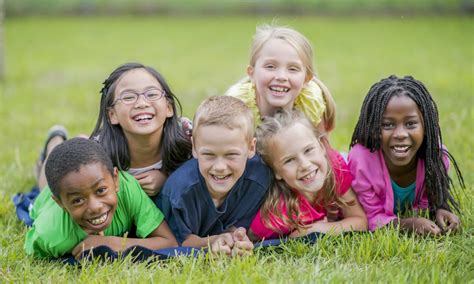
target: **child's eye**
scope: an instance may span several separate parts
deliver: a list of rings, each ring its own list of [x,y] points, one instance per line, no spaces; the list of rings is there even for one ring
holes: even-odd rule
[[[298,67],[291,67],[290,66],[289,71],[294,72],[299,72],[301,69]]]
[[[283,164],[285,164],[285,165],[290,163],[294,161],[294,158],[291,158],[284,160]]]
[[[240,155],[237,153],[229,153],[225,155],[229,157],[235,157]]]
[[[105,188],[101,188],[97,189],[96,193],[99,195],[105,194],[107,192],[107,188],[103,187]]]
[[[406,124],[407,127],[410,128],[415,128],[417,126],[418,122],[416,121],[408,121]]]
[[[315,148],[314,147],[310,147],[306,149],[305,149],[304,153],[307,154],[312,152]]]
[[[127,102],[134,102],[136,100],[137,96],[137,94],[133,93],[123,93],[121,97],[122,101]]]
[[[82,198],[75,198],[71,200],[71,204],[75,206],[81,205],[85,200],[85,199],[81,197]]]
[[[382,125],[381,125],[383,129],[392,129],[394,127],[394,123],[388,122],[382,122]]]
[[[274,69],[275,67],[276,66],[272,64],[268,64],[264,66],[266,69]]]

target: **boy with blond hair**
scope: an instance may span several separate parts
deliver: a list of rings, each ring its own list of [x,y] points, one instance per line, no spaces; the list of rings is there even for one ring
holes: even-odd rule
[[[249,240],[246,231],[262,203],[271,181],[271,171],[255,153],[256,149],[256,140],[254,136],[254,124],[252,112],[241,100],[228,96],[215,96],[207,99],[198,107],[193,122],[194,126],[192,135],[193,149],[193,159],[187,162],[173,173],[166,182],[157,200],[157,204],[164,214],[179,243],[184,246],[201,247],[208,247],[211,252],[222,252],[228,255],[241,255],[251,252],[254,244]]]

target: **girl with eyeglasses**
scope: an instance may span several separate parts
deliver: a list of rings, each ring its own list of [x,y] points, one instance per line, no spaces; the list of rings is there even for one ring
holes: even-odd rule
[[[150,196],[158,194],[161,187],[169,174],[185,161],[191,157],[191,145],[190,136],[192,125],[188,119],[180,117],[181,109],[181,104],[164,79],[154,68],[137,63],[127,63],[116,68],[102,84],[99,115],[91,137],[99,142],[105,149],[112,159],[115,166],[132,174],[139,182],[145,192]]]

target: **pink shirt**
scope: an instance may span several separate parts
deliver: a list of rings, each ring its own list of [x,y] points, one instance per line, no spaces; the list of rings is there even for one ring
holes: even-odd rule
[[[270,213],[270,222],[277,230],[270,229],[264,224],[260,209],[259,211],[253,220],[250,228],[255,236],[261,239],[271,239],[287,235],[291,232],[289,227],[283,223],[281,219]],[[331,160],[336,181],[336,192],[339,196],[345,194],[349,189],[351,185],[352,179],[348,166],[341,155],[337,151],[331,150],[329,154]],[[302,194],[298,194],[298,202],[300,214],[300,218],[303,224],[311,224],[326,217],[326,209],[319,205],[312,205]],[[287,218],[287,210],[286,205],[282,199],[279,206],[283,216]]]
[[[378,228],[383,226],[397,218],[393,212],[394,204],[394,196],[389,173],[381,150],[373,152],[358,143],[352,147],[348,157],[350,170],[354,178],[352,182],[352,187],[367,215],[369,230],[373,231]],[[418,158],[416,177],[415,199],[413,205],[413,209],[424,208],[428,208],[428,201],[424,187],[425,171],[424,160]],[[443,159],[447,169],[449,165],[448,157],[444,155]]]

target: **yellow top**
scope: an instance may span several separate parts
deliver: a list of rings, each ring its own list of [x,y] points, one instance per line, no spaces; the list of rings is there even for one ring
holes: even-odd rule
[[[321,122],[323,114],[326,109],[325,101],[323,97],[322,91],[315,81],[310,80],[302,89],[296,98],[294,104],[294,108],[302,111],[311,122],[316,126]],[[231,87],[226,93],[225,95],[233,96],[238,98],[244,102],[252,111],[255,119],[255,128],[261,123],[261,118],[259,110],[256,103],[255,85],[248,79],[244,79]]]

